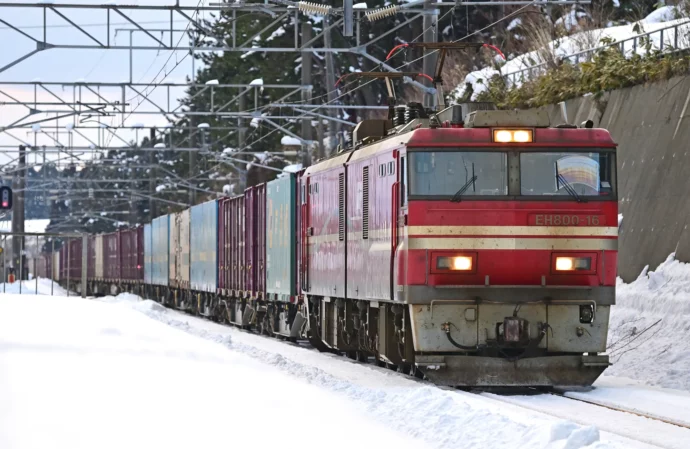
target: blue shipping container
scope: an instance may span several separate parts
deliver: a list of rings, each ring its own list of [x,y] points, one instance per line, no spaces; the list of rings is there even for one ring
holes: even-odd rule
[[[144,282],[147,284],[152,284],[152,228],[151,224],[145,224],[144,227]]]
[[[155,218],[152,223],[152,277],[151,281],[153,285],[168,285],[168,274],[169,266],[168,262],[169,254],[169,215]]]
[[[290,301],[290,297],[296,295],[296,247],[295,228],[296,224],[295,175],[291,174],[268,182],[266,186],[266,256],[267,263],[266,278],[266,290],[269,298],[281,301]]]
[[[190,241],[191,265],[190,282],[192,290],[216,293],[218,276],[217,250],[218,222],[218,206],[215,200],[191,207],[191,214]]]

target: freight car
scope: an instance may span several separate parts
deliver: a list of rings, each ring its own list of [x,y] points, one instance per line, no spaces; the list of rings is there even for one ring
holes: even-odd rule
[[[617,250],[616,146],[608,132],[588,124],[551,126],[548,115],[538,111],[496,111],[490,104],[455,105],[432,116],[416,105],[395,109],[394,119],[360,121],[353,133],[354,146],[301,171],[246,190],[243,195],[211,201],[177,214],[160,217],[142,228],[144,294],[181,310],[290,339],[306,338],[320,350],[337,352],[362,361],[368,360],[445,385],[481,387],[508,386],[589,387],[609,364],[606,347],[610,306],[614,305]]]

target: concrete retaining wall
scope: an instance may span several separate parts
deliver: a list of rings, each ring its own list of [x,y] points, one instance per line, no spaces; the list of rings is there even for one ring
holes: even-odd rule
[[[619,210],[624,216],[620,230],[618,275],[626,281],[635,280],[646,265],[654,268],[675,250],[677,259],[690,263],[690,142],[690,76],[663,82],[613,91],[596,101],[592,95],[566,102],[569,121],[578,125],[586,119],[593,119],[595,126],[608,129],[619,146],[618,155]],[[563,122],[559,106],[546,107],[549,112],[553,126]]]

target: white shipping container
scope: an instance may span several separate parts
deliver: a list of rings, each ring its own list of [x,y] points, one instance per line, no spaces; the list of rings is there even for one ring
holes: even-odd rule
[[[169,231],[170,239],[168,263],[169,265],[169,285],[172,287],[179,287],[177,272],[177,255],[178,251],[180,230],[179,225],[179,213],[170,214],[169,227],[170,227]]]
[[[104,279],[104,266],[103,239],[103,235],[96,235],[95,240],[95,270],[94,274],[96,279]]]
[[[178,253],[176,259],[177,268],[176,269],[179,285],[183,288],[189,288],[190,284],[190,210],[186,209],[178,215],[179,225],[179,240]]]
[[[170,231],[169,264],[169,278],[171,286],[185,289],[189,288],[189,277],[190,273],[189,268],[190,228],[190,215],[189,208],[179,213],[171,214],[170,219]]]

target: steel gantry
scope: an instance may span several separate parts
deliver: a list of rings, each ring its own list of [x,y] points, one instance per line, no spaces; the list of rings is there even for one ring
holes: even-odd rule
[[[207,131],[225,133],[221,139],[236,138],[239,152],[213,156],[218,164],[231,164],[239,173],[250,161],[237,156],[248,153],[247,130],[260,125],[298,140],[301,148],[293,154],[302,157],[303,164],[310,164],[311,147],[324,144],[323,122],[327,121],[332,150],[336,130],[353,123],[338,116],[338,110],[385,110],[388,106],[343,104],[335,87],[336,71],[333,54],[349,53],[391,72],[401,72],[400,68],[373,55],[371,49],[400,29],[421,21],[424,42],[437,41],[439,12],[467,6],[532,5],[536,1],[451,2],[420,0],[377,8],[362,8],[351,0],[345,0],[340,8],[309,2],[285,0],[239,0],[227,3],[181,5],[178,0],[175,5],[143,5],[0,2],[0,24],[32,47],[18,56],[0,56],[0,74],[39,53],[57,49],[125,51],[129,53],[129,79],[124,82],[37,80],[0,81],[0,107],[23,111],[0,125],[0,136],[33,152],[35,164],[71,164],[107,151],[140,151],[151,155],[171,151],[188,153],[190,167],[195,167],[197,155],[213,153],[210,148],[220,142],[206,142]],[[327,94],[315,98],[310,64],[302,64],[301,84],[265,84],[260,80],[246,84],[224,84],[214,80],[201,84],[168,81],[168,61],[150,83],[134,82],[132,74],[136,54],[153,51],[181,52],[183,56],[175,61],[173,71],[190,55],[212,52],[263,53],[297,53],[305,60],[316,54],[325,54]],[[257,14],[269,17],[270,23],[250,36],[239,35],[237,21]],[[230,25],[227,35],[219,36],[198,15],[221,12]],[[294,41],[282,46],[271,46],[267,37],[286,25],[294,27]],[[431,83],[403,77],[403,81],[424,91],[426,107],[436,107],[436,93]],[[397,18],[395,24],[376,36],[363,32],[363,24],[393,16]],[[139,131],[154,131],[166,143],[150,148],[139,148]],[[210,97],[210,106],[189,108],[177,101],[176,94],[190,92],[189,102],[202,95]],[[22,20],[28,17],[37,18],[40,24],[30,29],[18,23],[17,16],[1,13],[8,10],[21,11]],[[424,73],[434,70],[434,51],[424,49]],[[15,162],[16,147],[0,144],[0,153]],[[265,88],[280,91],[279,98],[264,102],[261,93]],[[136,117],[163,120],[171,125],[132,123]],[[345,38],[346,45],[334,46],[330,35],[338,29]],[[189,203],[195,203],[194,183],[178,181],[177,185],[190,189]],[[320,28],[312,33],[311,22],[304,17],[323,16]],[[95,24],[79,24],[75,17],[86,12]],[[585,1],[547,1],[548,4],[589,4]],[[129,33],[127,43],[117,41],[117,33]],[[175,131],[187,130],[186,136],[175,141]],[[199,38],[182,43],[190,32]],[[120,131],[128,133],[135,143],[119,135]],[[22,172],[30,165],[23,165],[10,173]],[[58,34],[51,29],[58,23],[61,28]],[[196,72],[192,56],[192,81]],[[185,125],[178,125],[182,117],[187,118]],[[21,90],[25,95],[17,95],[12,89]],[[319,136],[314,141],[313,128]]]

